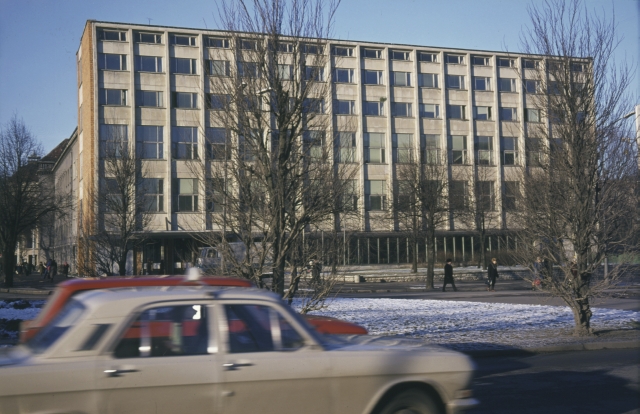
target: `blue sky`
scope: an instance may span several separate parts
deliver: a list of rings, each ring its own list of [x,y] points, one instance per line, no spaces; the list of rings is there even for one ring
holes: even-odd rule
[[[217,8],[215,1],[197,0],[168,1],[160,0],[0,0],[0,124],[6,123],[15,113],[22,117],[35,136],[42,141],[45,150],[49,150],[71,134],[77,123],[77,102],[75,56],[86,19],[132,23],[161,25],[200,28],[216,28],[215,15]],[[528,24],[527,0],[343,0],[338,11],[332,38],[472,49],[518,51],[520,31]],[[609,13],[614,7],[619,25],[619,34],[625,38],[619,48],[618,56],[636,64],[640,59],[640,0],[586,0],[588,8]],[[632,93],[640,103],[640,70],[636,70]]]

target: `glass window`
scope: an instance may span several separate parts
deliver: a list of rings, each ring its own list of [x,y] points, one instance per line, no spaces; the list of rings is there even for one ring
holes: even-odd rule
[[[475,106],[474,109],[474,119],[479,120],[492,120],[492,114],[491,107],[487,106]]]
[[[364,84],[371,84],[382,85],[383,83],[383,73],[382,71],[374,70],[364,70]]]
[[[491,90],[491,86],[490,79],[492,78],[486,77],[477,77],[473,76],[474,84],[474,89],[480,91],[489,91]]]
[[[230,159],[231,151],[231,145],[229,141],[229,135],[224,128],[206,128],[205,135],[206,133],[207,159],[218,160]]]
[[[412,117],[412,103],[394,102],[392,104],[392,115],[398,117]]]
[[[180,74],[197,74],[197,59],[176,58],[172,58],[172,69],[173,73]]]
[[[490,66],[490,57],[482,56],[473,56],[472,61],[473,61],[473,65],[484,66]]]
[[[539,69],[540,67],[540,60],[524,59],[523,60],[523,67],[527,69]]]
[[[375,101],[365,101],[363,104],[363,111],[364,115],[371,116],[383,116],[384,114],[384,109],[383,102]]]
[[[467,163],[467,143],[466,136],[452,135],[451,138],[451,163],[461,165]]]
[[[227,190],[224,179],[216,178],[217,179],[207,178],[207,196],[206,207],[207,211],[214,213],[222,213],[224,210],[225,196],[224,196]]]
[[[162,42],[162,36],[161,34],[151,33],[147,33],[139,32],[137,33],[136,34],[136,41],[139,43],[148,43],[161,44]]]
[[[365,195],[366,209],[370,211],[377,211],[386,210],[386,180],[365,180]]]
[[[454,89],[465,89],[464,76],[460,75],[447,75],[447,88]]]
[[[381,49],[377,49],[363,48],[362,51],[362,56],[365,58],[381,59],[382,57],[382,51]]]
[[[174,195],[174,211],[179,212],[193,212],[198,211],[198,179],[186,178],[188,179],[177,178],[179,179],[174,179],[173,185]]]
[[[305,44],[303,48],[304,53],[309,54],[323,54],[324,49],[323,45],[315,44]]]
[[[540,122],[540,110],[538,109],[525,108],[525,121],[528,122]]]
[[[541,88],[540,81],[536,80],[530,80],[528,79],[524,81],[525,85],[526,93],[531,94],[541,93]]]
[[[394,86],[412,86],[411,81],[411,73],[409,72],[403,72],[394,71],[392,74],[393,82]]]
[[[164,357],[173,356],[204,355],[209,353],[209,319],[207,306],[198,304],[157,307],[143,311],[140,315],[124,332],[114,351],[114,358]]]
[[[543,155],[542,148],[542,140],[539,138],[527,138],[525,143],[526,145],[526,158],[528,166],[537,167],[542,165]]]
[[[502,121],[517,121],[517,108],[501,107],[500,110],[500,117]]]
[[[126,41],[126,31],[104,29],[100,31],[100,40],[107,41]]]
[[[450,181],[449,190],[449,202],[451,210],[464,210],[467,206],[467,181]]]
[[[501,58],[503,57],[499,58],[498,57],[497,64],[500,67],[516,67],[516,60],[511,58]]]
[[[229,48],[229,40],[225,38],[215,37],[208,37],[204,39],[206,39],[206,43],[207,47],[214,48]]]
[[[519,187],[519,182],[513,182],[505,181],[504,185],[503,209],[506,211],[513,211],[517,209],[517,200],[520,194]]]
[[[494,182],[490,181],[476,181],[476,198],[477,206],[480,211],[495,211],[495,204],[494,189]]]
[[[337,83],[355,83],[355,73],[354,69],[338,68],[337,67],[334,71],[334,81]]]
[[[81,303],[71,299],[50,322],[36,333],[34,337],[27,342],[27,347],[35,354],[39,354],[45,351],[67,332],[71,328],[77,323],[85,312],[86,308]]]
[[[502,165],[516,165],[518,156],[518,146],[516,137],[502,137],[501,142],[501,155]]]
[[[246,77],[255,78],[259,77],[259,68],[257,62],[238,62],[238,75],[241,77]]]
[[[100,148],[102,157],[107,158],[121,158],[128,149],[128,125],[116,124],[102,124],[99,126]]]
[[[356,137],[354,132],[337,132],[336,135],[336,140],[338,160],[339,163],[352,163],[356,161]]]
[[[171,35],[172,45],[189,46],[196,46],[196,36],[182,35]]]
[[[240,39],[238,45],[240,49],[245,50],[256,50],[257,48],[257,40]]]
[[[571,62],[571,71],[576,72],[584,72],[586,67],[586,64],[582,63],[577,63],[573,62],[572,64]]]
[[[394,60],[402,60],[406,61],[410,60],[410,52],[408,51],[392,50],[391,53],[391,59]]]
[[[218,111],[228,110],[230,108],[231,100],[230,95],[220,94],[207,94],[206,97],[207,109]]]
[[[338,200],[338,206],[341,211],[356,211],[358,204],[358,199],[357,180],[342,180],[342,190]]]
[[[500,78],[499,81],[499,91],[502,92],[516,92],[516,79],[508,78]]]
[[[164,180],[160,178],[143,178],[141,181],[141,190],[144,197],[144,209],[149,212],[164,212]]]
[[[118,71],[123,70],[127,70],[127,55],[114,54],[104,53],[98,53],[98,69],[105,70],[114,70]]]
[[[447,114],[449,119],[459,119],[463,120],[466,119],[466,107],[463,105],[447,105]]]
[[[555,81],[550,81],[548,84],[548,86],[549,94],[556,95],[560,95],[561,93],[561,86],[559,82]]]
[[[309,81],[324,82],[325,78],[324,67],[314,66],[306,66],[305,69],[305,80]]]
[[[230,70],[229,61],[223,60],[206,60],[207,74],[210,76],[230,76]]]
[[[424,62],[437,62],[437,58],[438,54],[437,53],[425,52],[419,52],[419,61]]]
[[[476,136],[475,141],[476,158],[475,160],[477,165],[493,165],[493,137],[487,136]]]
[[[138,90],[136,98],[136,105],[143,107],[163,107],[163,91],[148,91]]]
[[[163,150],[164,137],[163,132],[163,126],[156,126],[142,125],[136,127],[136,136],[138,144],[138,151],[142,159],[163,159],[164,155]]]
[[[305,153],[311,161],[316,162],[322,161],[326,158],[324,149],[325,147],[325,131],[311,131],[306,131],[303,133],[303,137],[305,148]]]
[[[343,46],[334,46],[333,50],[333,54],[337,56],[351,57],[354,56],[354,49],[353,47]]]
[[[442,160],[440,152],[440,136],[436,134],[423,134],[421,137],[421,147],[423,152],[422,157],[422,162],[425,164],[441,164]]]
[[[302,107],[303,113],[323,114],[325,110],[324,107],[324,99],[309,98],[305,98],[303,102],[303,106]]]
[[[280,42],[279,44],[278,42],[277,49],[278,51],[284,53],[293,53],[294,49],[294,45],[291,43],[284,42]]]
[[[445,63],[452,64],[464,64],[464,56],[462,55],[457,55],[445,54]]]
[[[429,118],[440,118],[439,104],[419,104],[420,116],[420,117]]]
[[[355,101],[345,100],[334,100],[334,110],[335,114],[342,115],[350,115],[355,114]]]
[[[175,159],[197,159],[198,157],[197,148],[198,136],[196,127],[172,127],[172,157]]]
[[[99,104],[103,105],[126,106],[127,104],[127,90],[115,89],[102,89],[102,87],[99,91]]]
[[[409,163],[413,161],[413,134],[401,133],[393,134],[394,158],[394,162],[399,163]]]
[[[368,163],[385,163],[385,133],[364,133],[364,140],[365,162]]]
[[[179,92],[172,92],[173,104],[173,108],[190,109],[198,109],[197,102],[197,93]]]
[[[439,88],[438,79],[438,74],[428,73],[419,73],[418,76],[419,86],[427,88]]]
[[[136,70],[144,72],[154,72],[159,73],[163,71],[162,66],[162,57],[148,56],[135,56],[136,62]]]
[[[278,64],[277,67],[277,75],[280,80],[291,80],[293,75],[293,69],[292,65],[284,64]]]

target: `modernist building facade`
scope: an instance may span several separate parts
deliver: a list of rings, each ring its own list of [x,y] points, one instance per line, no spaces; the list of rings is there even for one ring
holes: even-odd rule
[[[360,169],[358,183],[363,221],[350,232],[360,235],[350,244],[349,263],[399,263],[408,261],[410,253],[394,224],[374,225],[371,219],[387,208],[394,182],[394,171],[402,147],[409,146],[426,154],[442,154],[449,166],[452,181],[463,171],[481,171],[487,194],[495,208],[496,220],[489,231],[488,247],[493,250],[505,248],[510,230],[506,219],[513,195],[519,191],[520,170],[534,154],[527,154],[526,128],[545,121],[531,103],[532,95],[541,93],[539,83],[527,75],[542,68],[541,60],[531,56],[496,52],[335,40],[328,40],[323,52],[328,54],[325,82],[331,82],[333,98],[324,108],[336,121],[347,118],[352,126],[352,139],[340,144],[342,150],[351,151]],[[78,126],[71,163],[77,163],[77,177],[73,183],[77,187],[78,219],[94,210],[89,195],[104,177],[100,176],[100,148],[113,132],[126,135],[129,145],[142,155],[148,180],[140,197],[148,197],[155,209],[150,227],[151,237],[144,249],[134,255],[135,271],[141,272],[141,263],[153,262],[163,272],[173,271],[176,263],[193,260],[193,233],[207,230],[205,201],[183,159],[173,158],[172,145],[194,145],[199,154],[205,154],[203,126],[210,117],[205,101],[210,76],[224,76],[227,65],[235,63],[229,33],[222,31],[87,21],[77,54],[78,84]],[[440,233],[438,250],[465,262],[478,255],[478,240],[469,229],[453,224]],[[469,183],[459,179],[451,191],[470,192]],[[191,210],[176,207],[181,197],[191,197]],[[228,63],[211,63],[220,56],[220,49],[227,49]]]

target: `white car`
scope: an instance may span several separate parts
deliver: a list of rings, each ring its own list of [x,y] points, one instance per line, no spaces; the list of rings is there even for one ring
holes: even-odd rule
[[[53,320],[24,345],[5,349],[0,356],[0,413],[222,413],[226,414],[271,413],[457,413],[478,403],[471,397],[472,361],[462,354],[412,340],[363,336],[341,338],[320,335],[276,296],[261,289],[179,286],[91,291],[74,297]]]

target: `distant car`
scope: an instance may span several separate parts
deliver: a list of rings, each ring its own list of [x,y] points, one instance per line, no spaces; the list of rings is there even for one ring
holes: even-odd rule
[[[52,319],[74,295],[88,290],[105,289],[125,287],[162,286],[174,286],[186,284],[205,284],[211,286],[224,286],[255,287],[250,281],[241,279],[225,277],[203,277],[196,282],[185,281],[184,276],[159,276],[149,277],[125,277],[87,278],[70,280],[59,283],[53,293],[39,314],[34,320],[22,322],[20,328],[20,342],[24,342],[29,339]],[[325,334],[368,334],[367,330],[362,326],[335,318],[311,315],[306,315],[306,319],[319,332]]]
[[[73,297],[54,318],[25,344],[0,350],[0,405],[2,413],[214,413],[233,414],[259,413],[298,414],[387,413],[453,414],[476,405],[470,391],[474,363],[465,355],[415,340],[364,336],[324,336],[319,334],[277,296],[259,289],[199,286],[173,286],[169,287],[142,287],[98,290],[81,293]]]

